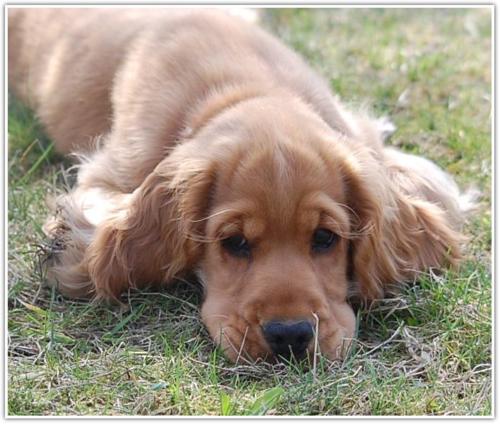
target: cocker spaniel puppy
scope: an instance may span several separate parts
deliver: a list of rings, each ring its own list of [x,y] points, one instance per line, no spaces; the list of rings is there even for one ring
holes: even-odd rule
[[[44,227],[60,248],[49,263],[48,277],[65,296],[116,299],[131,287],[164,286],[189,272],[196,272],[204,286],[205,298],[200,314],[211,335],[230,358],[271,359],[279,355],[300,357],[313,352],[316,338],[321,352],[332,360],[341,357],[355,330],[355,316],[347,298],[354,293],[364,302],[382,297],[389,286],[414,278],[419,272],[456,263],[460,257],[460,192],[450,177],[428,160],[383,147],[381,122],[363,113],[348,111],[330,91],[328,85],[296,54],[261,29],[223,13],[203,10],[8,9],[8,69],[10,87],[36,112],[60,152],[79,152],[82,159],[75,188],[58,201],[56,214]]]

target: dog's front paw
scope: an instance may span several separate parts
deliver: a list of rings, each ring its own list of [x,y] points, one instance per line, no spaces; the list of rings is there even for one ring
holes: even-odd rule
[[[65,248],[67,235],[69,229],[59,214],[49,217],[43,226],[42,229],[46,237],[40,245],[40,256],[46,278],[44,282],[50,287],[56,284],[51,275],[50,270],[59,263],[58,258]]]
[[[74,298],[87,298],[93,295],[93,285],[90,280],[84,258],[84,253],[88,245],[90,228],[82,227],[82,223],[75,219],[68,219],[63,209],[58,209],[54,216],[49,217],[42,228],[46,238],[40,246],[40,256],[44,278],[42,284],[51,287],[55,287],[64,295]]]

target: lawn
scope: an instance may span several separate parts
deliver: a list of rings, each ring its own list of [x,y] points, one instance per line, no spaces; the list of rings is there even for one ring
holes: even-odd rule
[[[491,154],[491,8],[463,9],[267,9],[261,16],[262,24],[303,55],[328,79],[333,90],[354,107],[368,105],[378,115],[389,115],[398,128],[388,143],[433,159],[454,176],[462,188],[474,187],[482,193],[478,206],[464,228],[469,240],[465,247],[466,258],[460,270],[423,276],[417,284],[404,288],[399,296],[358,312],[359,333],[350,355],[340,364],[322,359],[316,368],[299,365],[231,364],[214,347],[200,320],[198,311],[202,296],[196,284],[186,283],[164,292],[130,292],[127,309],[68,300],[41,285],[44,278],[40,258],[44,238],[41,228],[47,214],[46,197],[60,193],[72,181],[71,162],[56,155],[33,115],[9,96],[8,140],[8,415],[310,415],[492,415],[492,403]]]

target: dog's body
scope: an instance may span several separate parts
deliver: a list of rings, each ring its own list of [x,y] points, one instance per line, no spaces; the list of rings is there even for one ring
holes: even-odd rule
[[[256,358],[290,349],[297,355],[312,351],[311,328],[318,323],[320,349],[331,359],[341,356],[342,339],[354,336],[354,315],[346,299],[353,288],[364,301],[382,296],[387,286],[412,278],[429,268],[456,262],[460,258],[458,226],[461,220],[458,189],[451,179],[431,162],[384,148],[379,123],[366,115],[348,112],[329,91],[328,86],[294,53],[259,28],[218,12],[173,10],[9,9],[9,83],[18,96],[34,108],[61,152],[87,151],[75,189],[59,201],[59,213],[45,228],[63,247],[50,266],[49,275],[63,294],[111,299],[132,287],[167,283],[187,272],[196,271],[205,285],[206,298],[201,314],[211,334],[233,360],[243,354]],[[102,146],[92,154],[95,138]]]

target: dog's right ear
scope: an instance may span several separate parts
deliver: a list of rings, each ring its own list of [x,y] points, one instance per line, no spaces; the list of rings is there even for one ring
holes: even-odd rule
[[[183,155],[183,149],[179,149],[161,162],[145,180],[141,186],[132,193],[128,207],[103,223],[96,230],[95,236],[86,253],[89,275],[94,285],[97,299],[117,299],[121,293],[132,287],[144,286],[150,283],[160,283],[170,281],[195,263],[201,251],[204,229],[205,215],[208,211],[210,192],[215,173],[213,164],[208,159],[189,159],[190,155]]]

